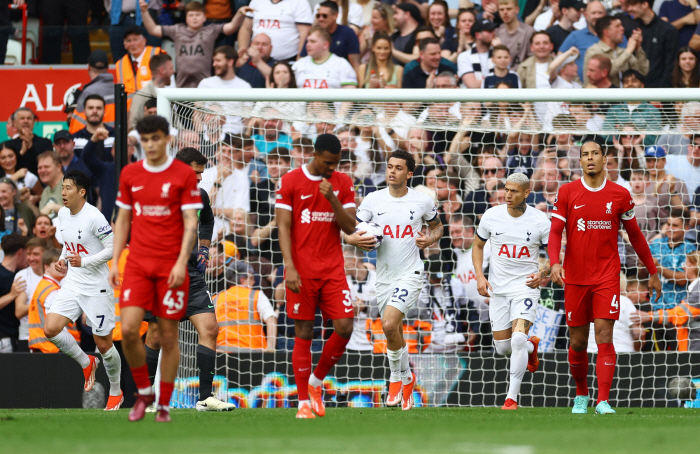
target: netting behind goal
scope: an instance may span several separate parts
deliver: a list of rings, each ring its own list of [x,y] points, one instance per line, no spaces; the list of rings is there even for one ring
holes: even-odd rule
[[[440,281],[427,286],[416,307],[408,313],[404,329],[418,383],[417,403],[424,406],[502,405],[508,380],[508,360],[495,354],[488,312],[488,300],[478,295],[470,250],[480,218],[486,209],[505,202],[504,179],[512,172],[523,172],[531,178],[530,206],[551,215],[559,186],[581,177],[579,154],[583,140],[598,140],[607,154],[608,178],[628,188],[634,200],[637,220],[660,263],[676,273],[665,276],[663,300],[652,304],[647,289],[647,274],[622,230],[619,235],[619,254],[622,265],[620,316],[614,335],[619,362],[610,400],[617,406],[700,406],[692,390],[700,384],[700,344],[700,288],[696,289],[700,255],[696,255],[695,190],[700,184],[700,134],[700,94],[698,90],[269,90],[253,91],[164,90],[159,93],[159,113],[167,115],[172,127],[172,153],[187,146],[197,148],[210,159],[201,185],[210,195],[217,217],[208,280],[220,323],[244,317],[263,334],[237,340],[220,333],[215,390],[218,396],[242,407],[294,407],[297,396],[290,359],[294,338],[293,321],[286,316],[283,264],[274,217],[276,183],[282,175],[311,161],[315,136],[332,132],[340,138],[343,150],[338,170],[354,179],[357,206],[369,192],[385,187],[386,158],[396,149],[411,151],[418,165],[409,185],[435,199],[446,231],[441,241],[423,251],[426,272]],[[330,406],[379,406],[383,401],[389,377],[373,283],[376,255],[345,247],[345,265],[356,315],[349,351],[325,380],[326,398]],[[519,403],[526,406],[567,406],[575,394],[567,360],[568,337],[565,320],[563,289],[545,279],[532,333],[540,337],[541,366],[537,374],[526,373]],[[253,288],[268,297],[277,321],[266,325],[264,309],[241,316],[232,305],[240,299],[216,296],[241,282],[241,261],[254,269]],[[192,407],[197,399],[198,375],[195,359],[196,333],[188,322],[181,331],[183,352],[174,406]],[[318,316],[315,323],[313,348],[315,364],[324,340],[332,333],[332,325]],[[595,392],[593,355],[588,380]],[[590,351],[596,350],[591,330]]]

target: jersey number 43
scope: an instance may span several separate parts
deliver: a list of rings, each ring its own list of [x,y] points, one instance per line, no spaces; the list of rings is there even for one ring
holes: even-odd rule
[[[166,313],[170,315],[181,311],[184,306],[184,301],[185,291],[175,291],[175,298],[173,298],[173,290],[168,290],[163,299],[163,303],[167,308]]]

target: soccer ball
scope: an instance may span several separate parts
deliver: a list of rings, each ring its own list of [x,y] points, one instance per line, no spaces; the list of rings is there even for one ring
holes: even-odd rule
[[[383,230],[381,226],[376,223],[372,222],[360,222],[356,227],[355,232],[363,231],[367,232],[362,237],[371,237],[373,236],[376,240],[375,247],[372,249],[375,250],[382,244],[383,238]]]
[[[684,377],[674,377],[667,382],[667,391],[670,398],[676,400],[694,400],[696,395],[696,389],[690,378]]]

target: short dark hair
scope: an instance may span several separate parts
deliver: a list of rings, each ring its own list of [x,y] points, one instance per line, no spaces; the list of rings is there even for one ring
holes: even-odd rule
[[[289,153],[289,149],[282,147],[276,147],[270,151],[267,155],[267,160],[272,159],[276,159],[284,161],[288,163],[292,161]]]
[[[420,40],[419,45],[419,51],[422,52],[426,49],[428,45],[433,44],[440,44],[439,40],[435,38],[428,38]]]
[[[213,55],[223,54],[227,60],[232,60],[237,61],[238,55],[234,47],[227,45],[223,45],[225,46],[220,46],[215,49]]]
[[[25,248],[28,250],[38,247],[40,247],[45,250],[44,251],[50,248],[46,240],[37,237],[33,237],[26,242]]]
[[[653,0],[627,0],[627,4],[630,5],[642,4],[647,3],[650,9],[653,5]]]
[[[669,220],[670,218],[674,218],[681,219],[682,221],[684,226],[687,225],[687,224],[689,220],[687,215],[684,209],[680,208],[671,208],[669,215]]]
[[[510,56],[511,54],[510,49],[506,46],[502,44],[496,46],[494,46],[491,51],[492,56],[497,51],[506,51]]]
[[[339,12],[338,4],[334,1],[331,0],[327,0],[322,2],[319,4],[319,7],[326,7],[330,9],[333,13],[338,14]]]
[[[169,135],[169,123],[164,117],[156,115],[145,117],[138,121],[136,127],[137,132],[141,135],[146,134],[150,134],[155,133],[159,131],[163,132],[165,135]]]
[[[48,248],[44,253],[42,257],[42,264],[44,268],[48,266],[52,263],[57,262],[60,258],[60,251],[54,248]]]
[[[609,15],[606,15],[596,20],[594,28],[595,32],[598,37],[602,39],[605,30],[609,28],[613,21],[620,19]]]
[[[201,2],[189,2],[185,8],[185,13],[192,12],[200,12],[204,13],[206,12],[204,4]]]
[[[86,105],[88,101],[93,100],[97,100],[102,102],[103,106],[107,105],[106,104],[105,100],[101,95],[97,94],[92,94],[90,95],[89,95],[85,98],[84,105]]]
[[[160,53],[152,56],[149,62],[149,68],[152,74],[157,71],[157,70],[169,61],[172,61],[172,57],[165,53]]]
[[[155,98],[150,98],[145,102],[144,106],[146,109],[150,109],[156,107],[157,107],[157,99]]]
[[[17,252],[26,247],[27,238],[19,234],[14,233],[3,236],[1,242],[0,240],[0,245],[6,257],[7,256],[13,256],[17,254]]]
[[[254,145],[254,140],[250,136],[246,135],[234,135],[226,134],[223,140],[224,144],[231,147],[235,149],[241,150],[246,147]]]
[[[410,172],[414,172],[416,164],[415,165],[415,160],[412,154],[407,151],[401,150],[395,150],[389,157],[389,159],[394,158],[401,159],[406,161],[406,166]]]
[[[330,134],[321,134],[316,138],[316,142],[314,144],[314,151],[319,154],[321,154],[326,151],[332,154],[339,154],[341,150],[341,145],[339,140],[336,135]]]
[[[645,83],[645,78],[639,71],[632,69],[628,69],[622,73],[621,78],[620,76],[620,81],[624,83],[625,80],[630,77],[633,76],[643,84]]]
[[[68,180],[72,181],[74,185],[79,189],[77,190],[83,189],[85,190],[85,194],[84,198],[86,198],[91,186],[90,183],[90,178],[86,174],[79,170],[73,169],[67,171],[63,178],[64,180]]]
[[[178,151],[174,159],[176,159],[185,163],[185,164],[192,165],[192,163],[199,165],[206,165],[209,159],[205,156],[198,150],[192,147],[185,147]]]
[[[551,36],[548,32],[544,30],[542,30],[534,32],[530,39],[530,44],[532,44],[534,40],[535,37],[539,35],[545,35],[549,38],[550,42],[553,42]]]

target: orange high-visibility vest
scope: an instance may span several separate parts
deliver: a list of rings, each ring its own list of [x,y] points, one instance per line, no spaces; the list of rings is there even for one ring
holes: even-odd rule
[[[411,326],[404,322],[403,329],[403,334],[409,353],[414,354],[422,352],[430,342],[430,334],[432,327],[431,323],[426,321],[416,320]],[[383,331],[381,319],[367,319],[366,323],[366,327],[368,339],[373,343],[373,353],[387,353],[387,345],[386,336]]]
[[[58,284],[54,281],[44,277],[37,286],[30,302],[28,315],[29,331],[29,349],[36,351],[40,351],[44,353],[58,353],[59,349],[51,342],[47,338],[44,331],[46,311],[45,310],[45,302],[47,297],[53,292],[60,288]],[[67,328],[70,334],[75,338],[77,342],[80,342],[80,334],[74,322],[69,324]]]
[[[123,83],[125,86],[125,93],[134,93],[142,88],[145,83],[151,80],[152,76],[149,65],[152,56],[163,52],[161,47],[145,46],[144,54],[136,74],[134,74],[130,54],[127,53],[123,58],[116,62],[116,84]]]
[[[688,326],[690,321],[700,317],[700,309],[690,306],[686,301],[682,301],[679,305],[669,309],[661,309],[651,312],[652,318],[652,323],[662,325],[667,324],[672,324],[676,327],[677,333],[678,351],[688,351],[689,345],[689,331]]]
[[[217,321],[219,326],[219,333],[217,339],[217,350],[235,352],[241,349],[267,349],[267,341],[263,327],[263,323],[257,309],[257,303],[260,291],[244,287],[236,286],[216,295],[215,300]]]
[[[120,306],[119,302],[120,294],[120,288],[114,289],[115,307],[115,327],[113,331],[113,341],[122,341],[122,335],[120,313]],[[119,278],[120,282],[123,281],[125,267],[127,262],[129,251],[128,247],[123,249],[118,262]],[[148,330],[148,322],[142,322],[139,332],[142,337]],[[112,263],[111,259],[108,263],[108,266],[111,270]]]

